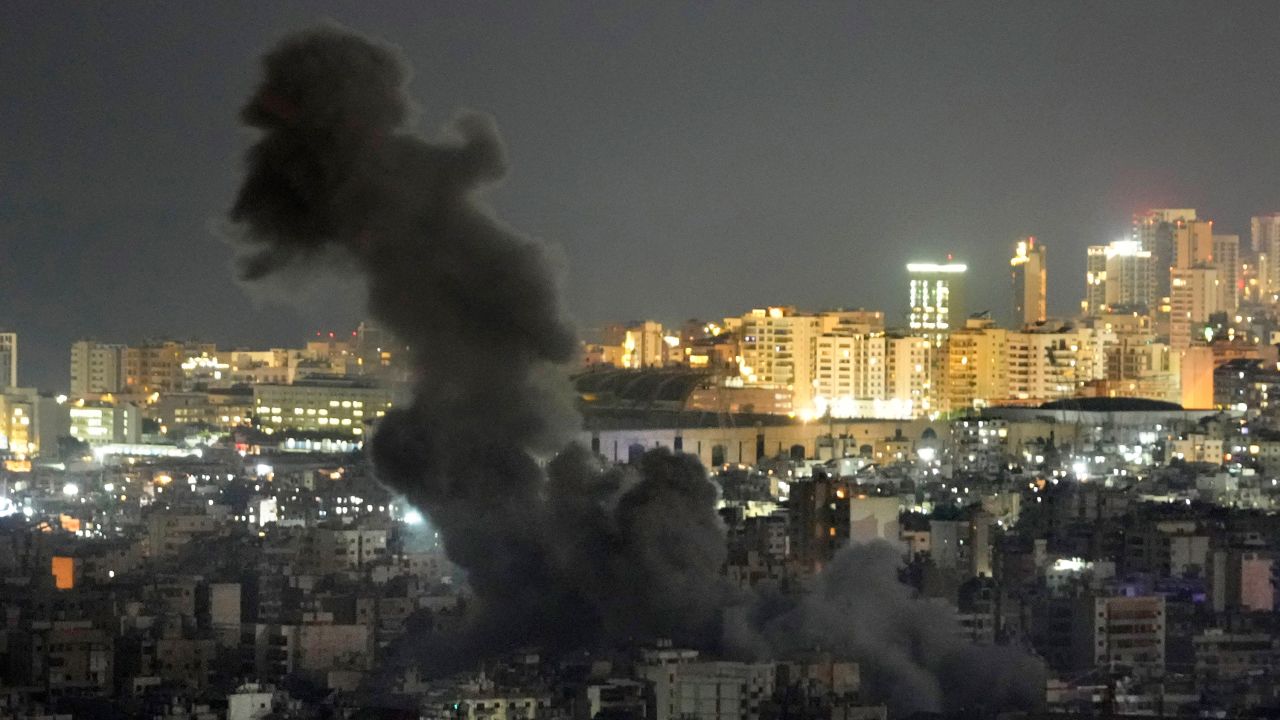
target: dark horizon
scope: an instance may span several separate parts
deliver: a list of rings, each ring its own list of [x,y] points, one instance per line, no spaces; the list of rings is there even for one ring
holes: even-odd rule
[[[897,320],[905,303],[905,261],[952,255],[970,264],[972,307],[1000,313],[1007,304],[1007,256],[1016,237],[1034,233],[1048,248],[1050,313],[1072,315],[1083,289],[1084,248],[1125,234],[1131,213],[1151,207],[1193,207],[1247,244],[1249,216],[1280,210],[1280,193],[1270,171],[1280,160],[1280,141],[1272,127],[1280,102],[1270,83],[1280,69],[1272,40],[1280,31],[1280,7],[1267,3],[1055,3],[938,5],[883,3],[795,7],[687,5],[631,6],[384,5],[364,13],[344,4],[9,7],[0,23],[0,59],[6,68],[0,122],[8,130],[0,173],[0,328],[20,333],[20,383],[54,389],[65,387],[68,345],[81,336],[128,343],[152,336],[199,337],[226,344],[292,344],[320,329],[348,330],[365,314],[351,289],[317,294],[306,308],[254,302],[234,278],[231,248],[218,237],[250,137],[235,128],[235,115],[258,73],[257,56],[284,33],[329,18],[402,47],[414,67],[413,94],[423,102],[417,127],[428,135],[463,106],[494,114],[508,145],[512,174],[488,199],[503,220],[560,249],[567,311],[585,328],[616,318],[716,318],[766,304],[870,307]]]

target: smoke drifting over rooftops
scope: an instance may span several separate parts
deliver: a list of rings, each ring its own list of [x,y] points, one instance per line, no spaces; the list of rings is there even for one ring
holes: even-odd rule
[[[771,658],[822,647],[861,662],[871,695],[888,700],[896,711],[947,709],[981,698],[988,706],[1034,706],[1041,691],[1036,663],[1017,652],[964,645],[944,609],[913,599],[896,579],[895,554],[886,545],[846,549],[820,578],[816,592],[799,601],[758,597],[730,586],[720,573],[726,555],[724,531],[716,511],[717,489],[694,457],[653,450],[635,467],[609,467],[569,440],[579,425],[564,367],[577,353],[576,335],[562,314],[552,265],[542,247],[501,224],[475,198],[507,172],[503,147],[491,117],[461,114],[436,142],[421,139],[405,126],[411,104],[404,91],[409,72],[394,50],[338,27],[327,26],[288,37],[265,56],[262,83],[241,114],[244,123],[262,132],[247,157],[247,172],[231,214],[244,231],[243,276],[255,280],[306,262],[336,263],[365,277],[370,314],[409,346],[415,374],[414,398],[379,421],[369,444],[378,476],[432,517],[451,559],[465,570],[481,606],[460,634],[422,638],[422,661],[439,672],[468,667],[483,655],[532,643],[569,648],[660,636],[737,657]],[[536,459],[555,456],[544,472]]]

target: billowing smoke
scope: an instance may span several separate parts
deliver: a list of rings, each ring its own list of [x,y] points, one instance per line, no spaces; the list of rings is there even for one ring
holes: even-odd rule
[[[716,511],[717,489],[694,457],[651,451],[634,467],[609,467],[567,439],[580,427],[563,369],[577,351],[576,336],[561,314],[552,263],[539,245],[503,226],[477,201],[475,192],[505,175],[504,151],[492,119],[475,113],[459,116],[438,141],[428,142],[408,130],[407,69],[393,50],[337,27],[326,27],[288,37],[265,56],[263,82],[242,112],[243,122],[261,131],[231,216],[244,230],[243,276],[257,280],[298,265],[321,262],[359,270],[367,282],[369,313],[409,347],[414,374],[414,399],[380,420],[369,444],[378,476],[431,516],[451,559],[464,569],[479,604],[463,632],[424,639],[423,658],[438,672],[467,667],[484,654],[529,644],[570,647],[660,636],[741,657],[771,657],[823,646],[861,662],[873,694],[891,700],[896,710],[939,709],[964,703],[972,693],[1017,705],[1027,684],[1015,673],[1028,658],[993,652],[972,663],[977,650],[957,641],[941,609],[912,600],[896,579],[892,551],[854,548],[838,557],[813,594],[800,601],[761,598],[730,587],[720,573],[726,555],[724,531]],[[554,456],[544,471],[537,460]]]

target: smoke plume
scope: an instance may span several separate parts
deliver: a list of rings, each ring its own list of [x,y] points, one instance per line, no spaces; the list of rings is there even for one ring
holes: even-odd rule
[[[539,245],[503,226],[477,200],[477,192],[504,177],[507,162],[493,120],[480,114],[461,114],[435,142],[409,131],[408,71],[394,50],[340,28],[325,27],[288,37],[264,57],[262,83],[241,114],[243,122],[260,131],[231,214],[244,231],[241,272],[248,279],[264,278],[300,264],[325,262],[358,269],[367,284],[369,313],[408,346],[414,373],[413,399],[380,419],[369,444],[378,477],[431,516],[451,559],[465,570],[479,605],[464,632],[423,639],[424,657],[440,672],[469,666],[482,655],[533,643],[566,648],[661,636],[742,657],[774,657],[824,645],[862,663],[873,693],[901,710],[946,708],[968,700],[961,688],[995,698],[1026,657],[982,657],[982,677],[965,678],[972,649],[954,640],[954,629],[937,609],[913,600],[896,580],[891,551],[863,548],[846,551],[819,582],[818,591],[800,601],[759,598],[730,587],[720,573],[726,551],[715,486],[694,457],[652,450],[636,466],[610,467],[568,439],[580,428],[563,368],[577,353],[576,336],[562,314],[552,265]],[[537,459],[555,456],[544,470]]]

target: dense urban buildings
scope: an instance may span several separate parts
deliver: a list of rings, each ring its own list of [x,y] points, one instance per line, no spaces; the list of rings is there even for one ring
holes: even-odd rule
[[[1265,713],[1279,693],[1280,626],[1276,625],[1280,491],[1280,368],[1267,253],[1274,216],[1258,216],[1249,247],[1182,209],[1153,211],[1136,219],[1133,238],[1090,247],[1082,315],[1061,320],[1048,315],[1045,245],[1030,236],[1015,241],[1008,326],[986,313],[964,315],[963,286],[983,274],[959,263],[911,264],[902,326],[892,311],[765,306],[715,320],[619,322],[586,339],[573,379],[583,423],[578,441],[609,464],[640,464],[654,448],[688,453],[707,467],[720,487],[725,581],[747,590],[802,594],[841,554],[884,543],[900,558],[908,591],[946,606],[957,642],[1021,647],[1047,665],[1039,702],[1059,712],[1143,714],[1155,707]],[[157,717],[246,718],[396,707],[439,718],[622,717],[782,718],[804,693],[814,718],[887,717],[902,707],[862,679],[857,659],[813,651],[802,661],[734,662],[656,637],[609,649],[584,676],[570,655],[534,649],[445,676],[402,660],[405,642],[429,646],[468,618],[469,583],[440,545],[429,517],[376,482],[360,450],[412,383],[403,346],[367,322],[349,333],[323,332],[293,347],[229,348],[188,340],[72,343],[65,386],[40,390],[16,384],[16,334],[0,335],[7,385],[0,393],[0,564],[4,569],[3,707],[27,714],[42,708],[164,708]]]

